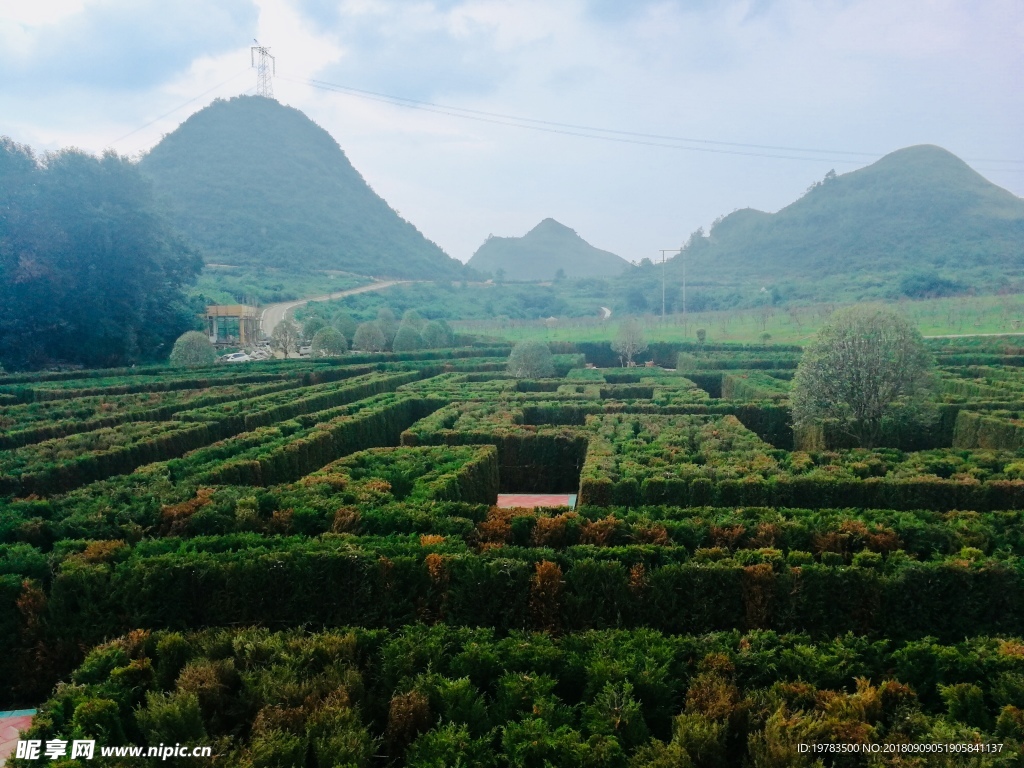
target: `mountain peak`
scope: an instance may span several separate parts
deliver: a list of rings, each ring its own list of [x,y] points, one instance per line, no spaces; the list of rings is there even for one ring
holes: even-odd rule
[[[1024,259],[1024,201],[987,180],[957,156],[935,145],[918,145],[897,150],[860,169],[840,175],[832,173],[810,187],[805,195],[773,214],[746,209],[729,214],[712,228],[709,237],[694,240],[688,249],[700,249],[687,255],[694,274],[718,283],[755,285],[815,282],[819,295],[889,296],[905,275],[927,273],[949,282],[994,289],[1007,280],[1017,281]],[[674,259],[673,269],[681,269],[682,260]]]
[[[618,276],[629,263],[615,254],[591,246],[572,229],[549,217],[544,219],[522,237],[491,237],[480,247],[467,264],[478,271],[496,273],[500,268],[509,279],[536,281],[554,279],[559,271],[572,278]]]
[[[346,270],[362,274],[417,278],[455,277],[462,273],[462,266],[425,237],[372,190],[331,135],[298,110],[261,96],[241,96],[214,102],[193,115],[155,146],[142,160],[139,167],[152,178],[156,194],[164,202],[173,222],[191,239],[207,260],[231,264]]]

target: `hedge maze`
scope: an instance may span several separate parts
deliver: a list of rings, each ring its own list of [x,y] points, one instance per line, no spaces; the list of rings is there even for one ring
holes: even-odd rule
[[[1024,730],[1024,357],[1019,349],[949,341],[933,344],[940,366],[932,423],[911,435],[889,430],[883,449],[852,449],[834,424],[794,435],[787,400],[798,348],[653,345],[652,358],[681,368],[619,368],[607,344],[556,346],[556,379],[516,380],[505,374],[508,346],[220,367],[186,372],[153,369],[0,376],[0,710],[42,703],[32,738],[95,738],[106,744],[211,744],[225,766],[563,766],[1020,765]],[[498,493],[578,493],[577,509],[521,509],[496,507]],[[807,754],[801,743],[879,744],[876,751]],[[937,743],[1002,746],[939,755],[914,750]]]

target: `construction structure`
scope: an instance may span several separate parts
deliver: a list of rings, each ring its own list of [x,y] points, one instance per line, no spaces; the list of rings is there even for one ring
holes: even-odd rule
[[[254,345],[259,339],[259,313],[256,307],[245,305],[209,305],[206,309],[206,320],[208,333],[211,343],[218,345]]]
[[[276,74],[276,61],[274,56],[270,54],[268,47],[259,45],[257,40],[253,41],[257,44],[251,47],[251,66],[257,70],[257,82],[256,95],[273,99],[272,77]]]

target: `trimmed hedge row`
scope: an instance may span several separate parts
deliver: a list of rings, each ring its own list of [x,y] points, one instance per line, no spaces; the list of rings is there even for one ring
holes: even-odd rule
[[[134,429],[126,433],[127,439],[107,449],[78,454],[57,464],[13,474],[0,475],[0,495],[25,495],[33,494],[44,496],[67,491],[96,480],[130,472],[140,466],[178,456],[212,442],[220,437],[222,433],[216,424],[204,423],[158,422],[144,425],[141,430],[132,425],[122,425]],[[108,430],[101,430],[96,434],[101,434]]]
[[[444,401],[410,396],[399,396],[391,402],[374,409],[366,409],[351,415],[340,416],[320,424],[309,431],[264,448],[254,457],[231,459],[196,477],[197,481],[204,484],[228,484],[261,486],[295,480],[318,469],[343,456],[368,448],[392,445],[398,442],[403,430],[444,405]]]
[[[965,448],[998,449],[1020,451],[1024,446],[1024,422],[1020,418],[1020,413],[1007,411],[993,411],[987,412],[960,410],[957,415],[952,442],[954,448]]]
[[[418,380],[421,376],[419,371],[399,373],[370,373],[347,380],[303,388],[299,398],[289,391],[231,403],[177,413],[176,419],[183,421],[209,421],[221,424],[224,434],[236,434],[308,414],[355,402],[381,393],[393,391],[403,384]]]
[[[220,407],[232,406],[233,413],[220,413],[216,406],[178,413],[177,421],[122,425],[111,429],[77,435],[70,439],[80,443],[88,450],[89,444],[99,441],[105,448],[78,453],[66,459],[59,458],[64,449],[62,444],[50,445],[46,442],[20,449],[7,455],[12,469],[0,477],[0,494],[47,495],[69,490],[94,481],[129,472],[145,464],[167,460],[226,437],[296,416],[357,401],[381,392],[388,392],[419,377],[419,372],[389,374],[369,374],[351,382],[337,382],[319,386],[314,394],[295,398],[290,390],[226,404]],[[36,469],[51,454],[56,454],[58,463]]]
[[[521,412],[497,411],[487,405],[477,403],[479,412],[486,417],[504,417],[503,421],[483,421],[475,428],[453,429],[459,419],[467,415],[467,409],[450,405],[401,434],[401,446],[433,445],[492,445],[497,446],[502,492],[573,492],[576,488],[587,448],[587,437],[577,430],[555,427],[540,428],[517,424],[516,419],[521,419]]]
[[[779,379],[762,372],[744,372],[738,373],[723,374],[721,382],[721,397],[727,399],[760,401],[761,400],[782,400],[788,398],[790,388],[788,382]]]
[[[235,400],[246,399],[298,387],[298,381],[283,381],[257,386],[247,391],[222,393],[218,395],[217,390],[226,387],[214,387],[212,393],[202,395],[189,402],[173,402],[156,406],[131,408],[106,416],[64,418],[38,423],[0,435],[0,450],[6,450],[43,441],[120,425],[124,423],[167,420],[186,409],[201,408]]]
[[[243,373],[234,371],[227,372],[222,376],[215,376],[213,370],[202,374],[160,377],[154,380],[123,383],[123,379],[119,377],[108,381],[100,380],[87,387],[36,388],[19,386],[6,388],[7,392],[17,397],[18,402],[24,403],[75,399],[81,397],[104,395],[108,396],[149,392],[156,392],[206,388],[223,385],[268,383],[288,378],[288,374],[281,372],[276,373],[260,372]]]
[[[360,514],[390,500],[398,500],[410,505],[446,501],[490,505],[496,503],[499,483],[497,450],[493,445],[481,446],[431,446],[369,449],[349,455],[304,478],[297,485],[312,498],[323,496],[333,504],[350,504]],[[307,494],[295,494],[293,487],[286,503]]]
[[[795,368],[803,349],[794,345],[771,345],[709,344],[702,345],[692,342],[651,342],[643,355],[644,359],[653,360],[659,367],[675,369],[680,351],[699,355],[702,367],[708,369],[748,368]],[[595,342],[553,342],[549,345],[554,353],[575,353],[584,355],[587,363],[593,364],[599,368],[615,368],[621,365],[619,355],[611,349],[611,341]]]
[[[799,630],[825,638],[852,631],[902,639],[933,636],[950,641],[985,634],[1024,633],[1024,571],[997,562],[972,566],[954,562],[908,563],[890,573],[872,567],[811,565],[775,568],[769,563],[744,566],[688,562],[648,568],[639,561],[575,557],[533,549],[503,557],[501,548],[483,556],[409,545],[355,546],[342,540],[266,540],[235,551],[223,549],[225,542],[189,540],[168,554],[114,556],[113,562],[89,562],[76,555],[65,559],[50,588],[46,619],[51,628],[65,638],[91,643],[135,627],[179,629],[240,624],[394,627],[433,615],[452,625],[486,626],[505,631],[528,627],[575,631],[593,628],[642,627],[679,634],[731,629]],[[544,570],[557,574],[548,606],[537,614],[536,575]]]
[[[877,477],[829,481],[821,478],[776,476],[714,481],[708,478],[668,479],[652,477],[638,481],[631,479],[617,483],[599,476],[581,478],[580,503],[598,506],[624,505],[721,506],[735,505],[814,508],[832,508],[840,506],[903,510],[932,509],[940,511],[960,510],[1024,510],[1024,480],[999,480],[980,483],[929,477],[895,480]]]

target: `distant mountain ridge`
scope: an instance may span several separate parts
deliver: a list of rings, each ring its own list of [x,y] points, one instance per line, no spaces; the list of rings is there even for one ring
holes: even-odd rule
[[[167,135],[140,162],[141,170],[153,180],[155,191],[174,224],[193,241],[209,263],[344,270],[363,274],[407,278],[453,278],[462,275],[464,267],[406,221],[367,185],[333,137],[301,112],[264,97],[244,96],[214,101]]]
[[[793,281],[821,280],[829,286],[854,285],[867,294],[900,276],[913,276],[927,288],[930,283],[954,291],[956,286],[995,289],[1009,279],[1020,285],[1024,256],[1024,200],[986,180],[956,156],[936,146],[923,145],[897,150],[865,168],[837,176],[833,172],[793,203],[773,214],[750,209],[738,210],[717,222],[706,237],[692,237],[683,254],[669,261],[669,269],[678,276],[685,258],[691,281],[728,284],[769,285]]]
[[[554,279],[560,270],[569,278],[612,277],[620,275],[630,263],[615,254],[594,247],[581,238],[575,231],[551,218],[546,218],[522,237],[489,237],[477,250],[466,265],[480,272],[495,274],[500,268],[508,280],[541,281]]]

